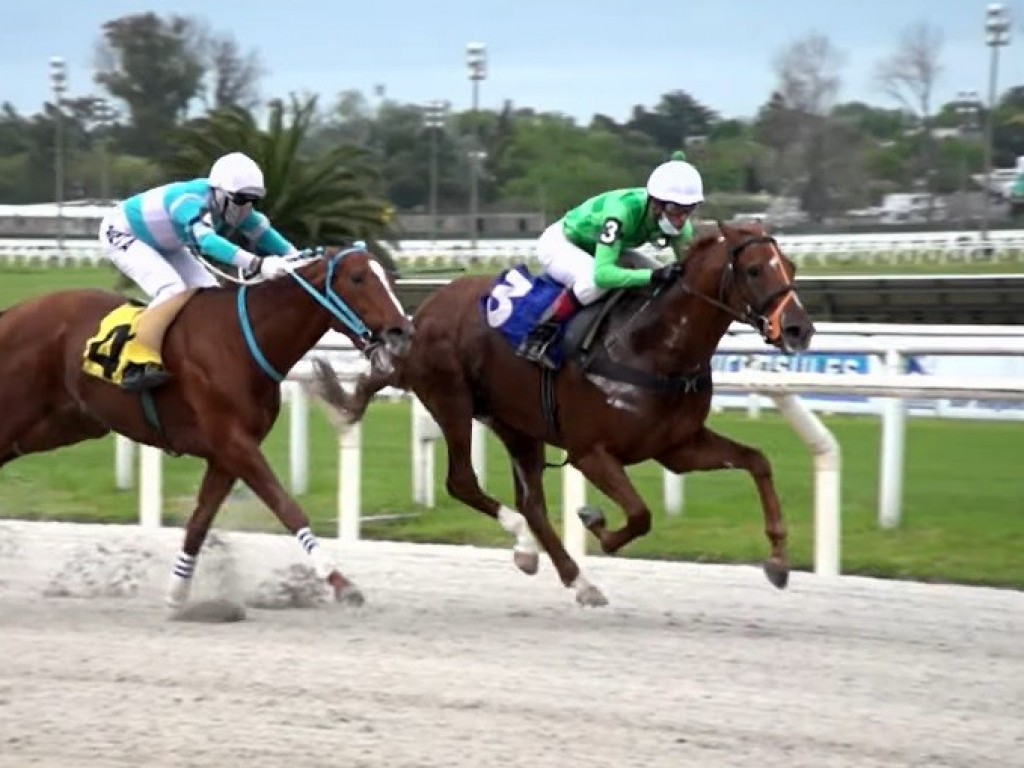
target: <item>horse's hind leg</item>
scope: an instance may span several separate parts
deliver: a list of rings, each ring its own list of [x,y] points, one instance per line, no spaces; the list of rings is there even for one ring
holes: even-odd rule
[[[607,605],[607,600],[600,590],[586,579],[578,565],[568,553],[548,517],[543,481],[545,459],[543,442],[502,424],[495,424],[494,430],[505,445],[511,457],[517,506],[549,556],[564,585],[575,590],[577,602],[589,606]]]
[[[694,437],[656,457],[657,461],[671,471],[680,474],[692,471],[711,471],[723,469],[738,468],[746,470],[754,480],[762,503],[765,525],[765,531],[771,547],[771,556],[764,566],[766,576],[773,585],[781,589],[786,586],[790,569],[787,551],[787,532],[781,511],[781,507],[774,485],[770,463],[762,452],[752,447],[741,444],[703,427]]]
[[[109,428],[73,406],[38,415],[30,411],[28,418],[6,418],[0,430],[0,467],[23,455],[45,452],[87,440],[100,438],[109,433]]]
[[[197,497],[197,505],[187,521],[182,550],[175,560],[166,596],[166,603],[172,610],[177,610],[187,602],[197,556],[204,542],[214,518],[227,496],[236,478],[213,463],[208,462]]]

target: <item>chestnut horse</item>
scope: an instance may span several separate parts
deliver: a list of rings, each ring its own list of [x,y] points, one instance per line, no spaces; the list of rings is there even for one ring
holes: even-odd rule
[[[391,375],[373,372],[360,380],[353,394],[344,391],[328,366],[316,364],[318,394],[346,420],[359,420],[373,394],[386,384],[413,390],[438,423],[448,444],[447,491],[454,497],[497,520],[516,537],[515,563],[528,574],[537,571],[536,536],[550,557],[563,584],[574,589],[579,603],[598,606],[606,602],[602,593],[582,575],[547,518],[542,479],[545,443],[564,448],[567,461],[621,507],[627,520],[622,528],[610,530],[600,509],[585,506],[578,513],[606,553],[613,553],[651,529],[651,512],[628,478],[623,466],[653,459],[674,473],[739,467],[750,473],[760,494],[770,552],[764,571],[773,585],[784,588],[789,570],[785,528],[769,462],[760,451],[717,434],[705,426],[712,398],[710,359],[733,319],[753,325],[768,343],[788,353],[807,349],[815,329],[794,288],[795,267],[759,225],[736,227],[718,223],[719,232],[693,242],[683,260],[682,276],[666,289],[644,288],[621,291],[572,320],[567,334],[568,364],[551,374],[517,356],[510,345],[486,323],[480,306],[495,286],[493,277],[458,278],[429,297],[415,314],[416,343]],[[477,417],[495,432],[511,455],[517,513],[482,491],[471,464],[471,423]],[[594,327],[608,329],[589,349],[586,338]]]
[[[413,329],[389,286],[384,271],[361,245],[298,261],[286,276],[252,285],[200,289],[187,301],[168,329],[163,343],[164,359],[174,378],[150,392],[135,395],[83,371],[83,350],[104,316],[127,301],[122,295],[100,290],[68,290],[55,292],[9,307],[0,319],[0,466],[26,454],[46,451],[116,432],[145,444],[207,460],[195,508],[187,523],[182,551],[174,566],[167,596],[169,607],[177,610],[186,604],[196,558],[213,520],[237,478],[243,480],[297,539],[338,600],[360,603],[363,595],[329,558],[310,531],[308,517],[283,488],[259,448],[280,412],[280,380],[330,328],[346,334],[378,364],[387,365],[408,351]]]

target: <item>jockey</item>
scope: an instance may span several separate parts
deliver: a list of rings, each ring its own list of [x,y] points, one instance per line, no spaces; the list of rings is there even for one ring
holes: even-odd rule
[[[287,260],[281,257],[295,252],[296,248],[270,224],[266,216],[256,211],[253,206],[265,196],[263,173],[255,161],[238,151],[220,157],[212,166],[208,177],[172,183],[137,194],[125,200],[105,217],[100,228],[99,239],[111,262],[142,289],[151,300],[147,310],[191,288],[213,287],[219,284],[191,252],[190,248],[218,262],[238,267],[251,274],[273,279],[287,272]],[[148,349],[146,355],[136,354],[126,366],[120,387],[130,391],[148,389],[165,382],[171,377],[164,367],[159,349]],[[272,255],[260,257],[232,243],[227,237],[236,232],[245,236],[255,251]]]
[[[696,168],[687,162],[682,152],[675,152],[670,160],[655,168],[644,187],[609,191],[587,200],[546,229],[537,242],[537,253],[545,274],[566,287],[543,313],[520,347],[517,354],[548,367],[554,367],[547,355],[547,349],[558,333],[561,322],[571,317],[578,308],[590,304],[612,289],[671,283],[680,273],[678,262],[654,268],[630,268],[617,264],[623,248],[634,248],[650,242],[658,246],[688,244],[693,238],[693,225],[689,217],[704,198],[702,178]]]

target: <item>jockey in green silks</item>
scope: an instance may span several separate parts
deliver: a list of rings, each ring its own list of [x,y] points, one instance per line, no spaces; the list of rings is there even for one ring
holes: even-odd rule
[[[660,247],[686,245],[693,239],[694,229],[690,217],[704,199],[702,178],[696,168],[686,161],[683,152],[675,152],[671,160],[656,167],[644,187],[611,190],[589,199],[571,210],[544,231],[537,243],[537,251],[544,273],[566,287],[543,313],[517,352],[526,359],[554,368],[546,351],[557,334],[560,324],[582,307],[592,303],[612,289],[671,283],[681,274],[679,263],[657,267],[631,268],[618,264],[622,251],[650,243]]]

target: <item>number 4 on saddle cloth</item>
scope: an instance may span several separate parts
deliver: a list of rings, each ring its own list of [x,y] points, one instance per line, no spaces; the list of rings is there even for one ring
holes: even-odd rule
[[[518,265],[501,273],[495,281],[489,293],[482,297],[481,306],[487,324],[500,333],[517,352],[522,355],[523,343],[544,312],[564,289],[562,285],[545,275],[533,276],[525,265]],[[569,348],[574,350],[589,347],[594,333],[605,315],[607,300],[602,299],[579,312],[567,321],[560,324],[557,332],[546,349],[544,367],[558,369],[564,364]]]
[[[165,333],[183,306],[196,291],[192,290],[181,293],[151,308],[131,300],[117,307],[101,319],[96,334],[88,339],[83,350],[83,372],[131,391],[154,388],[168,380],[171,374],[163,370],[161,351]],[[137,376],[140,371],[147,371],[147,377]]]

